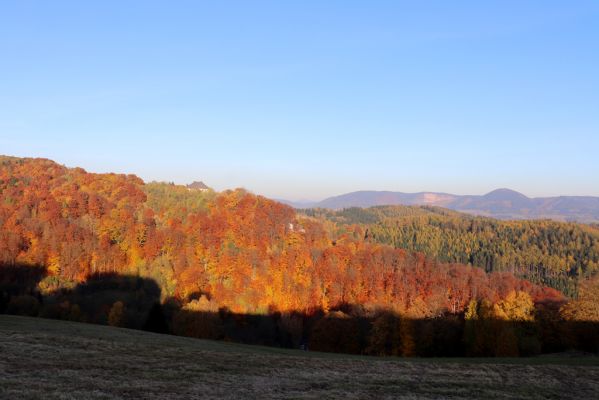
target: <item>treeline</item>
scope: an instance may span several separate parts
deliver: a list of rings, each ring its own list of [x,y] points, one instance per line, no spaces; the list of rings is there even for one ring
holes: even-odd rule
[[[356,225],[362,227],[363,237],[371,241],[425,254],[442,262],[459,263],[480,267],[489,272],[507,271],[535,283],[549,286],[575,297],[578,281],[593,275],[599,268],[599,231],[593,226],[544,220],[505,221],[468,215],[436,207],[420,206],[382,206],[365,209],[353,208],[337,211],[318,209],[303,210],[302,214],[335,223],[329,228],[333,234],[340,235],[354,230]]]
[[[36,282],[44,277],[44,269],[28,266],[5,268],[4,278],[12,273],[12,280],[22,283],[8,296],[0,296],[0,313],[5,313],[110,325],[199,338],[312,350],[382,356],[421,357],[485,356],[504,357],[527,356],[571,350],[594,352],[599,351],[599,324],[598,279],[587,283],[581,299],[564,305],[558,301],[547,301],[535,304],[530,295],[522,291],[512,291],[504,298],[494,303],[487,300],[471,300],[464,313],[447,313],[441,316],[418,318],[383,308],[352,304],[340,304],[332,311],[314,310],[310,313],[270,311],[262,314],[248,314],[236,313],[225,307],[217,307],[205,294],[195,293],[187,299],[172,297],[161,300],[161,289],[152,279],[114,274],[98,274],[70,289],[63,289],[43,295],[36,288]],[[589,320],[576,318],[582,309]]]
[[[473,320],[515,322],[521,312],[536,321],[550,304],[556,321],[593,320],[592,311],[567,301],[559,291],[516,278],[511,272],[488,272],[459,263],[441,263],[420,253],[375,243],[363,227],[340,227],[333,223],[296,215],[291,207],[239,190],[220,193],[196,191],[172,184],[145,183],[133,175],[92,174],[78,168],[70,169],[48,160],[0,157],[0,311],[151,329],[162,324],[162,330],[185,335],[282,345],[304,343],[315,349],[411,355],[402,349],[408,339],[404,332],[441,321],[456,321],[457,337],[463,338],[468,313],[478,310]],[[359,344],[349,349],[330,338],[335,325],[345,333],[340,339]],[[372,334],[383,335],[387,325],[392,343],[380,350]],[[538,334],[539,351],[543,351],[543,334]],[[500,312],[508,302],[515,312]],[[417,349],[420,338],[422,331],[413,334]],[[101,277],[128,276],[124,281]],[[273,332],[288,332],[269,340]],[[294,340],[280,339],[288,333]],[[330,236],[331,229],[343,230]],[[375,322],[384,315],[387,322]]]

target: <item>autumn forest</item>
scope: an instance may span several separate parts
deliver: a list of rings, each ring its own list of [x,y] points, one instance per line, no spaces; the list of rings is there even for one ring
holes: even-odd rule
[[[498,221],[431,207],[377,207],[368,209],[324,210],[298,210],[241,189],[222,192],[195,189],[168,183],[145,183],[134,175],[89,173],[79,168],[67,168],[52,161],[1,156],[0,161],[0,312],[118,326],[194,337],[315,350],[377,355],[414,356],[526,356],[574,349],[594,352],[599,349],[599,281],[595,276],[599,266],[599,231],[596,226],[548,221]]]

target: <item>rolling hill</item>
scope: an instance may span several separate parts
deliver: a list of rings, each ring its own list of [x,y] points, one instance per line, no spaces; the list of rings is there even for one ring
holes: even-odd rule
[[[530,198],[518,192],[508,189],[498,189],[484,195],[457,195],[445,193],[430,192],[410,193],[383,191],[358,191],[332,197],[310,204],[304,202],[300,204],[286,203],[298,208],[317,208],[340,209],[352,207],[367,207],[385,205],[425,205],[442,207],[471,214],[491,217],[501,219],[552,219],[562,221],[574,221],[588,223],[599,222],[599,197],[585,196],[565,196]]]

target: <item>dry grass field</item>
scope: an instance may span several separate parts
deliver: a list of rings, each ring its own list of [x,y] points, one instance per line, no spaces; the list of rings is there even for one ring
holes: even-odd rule
[[[289,350],[207,341],[78,323],[0,315],[0,398],[13,399],[110,399],[133,398],[153,399],[222,398],[238,399],[242,398],[341,399],[429,398],[532,399],[558,398],[584,399],[599,398],[599,361],[597,357],[542,357],[526,359],[397,359],[351,356]]]

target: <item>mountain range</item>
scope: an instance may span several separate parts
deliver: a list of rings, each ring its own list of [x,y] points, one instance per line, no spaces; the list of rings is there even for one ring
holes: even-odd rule
[[[508,189],[498,189],[483,195],[458,195],[445,193],[431,192],[408,193],[387,191],[358,191],[327,198],[317,203],[282,201],[296,208],[317,208],[340,209],[352,207],[368,207],[384,205],[425,205],[442,207],[466,213],[502,219],[552,219],[562,221],[573,221],[589,223],[599,222],[599,197],[585,196],[563,196],[530,198],[518,192]]]

